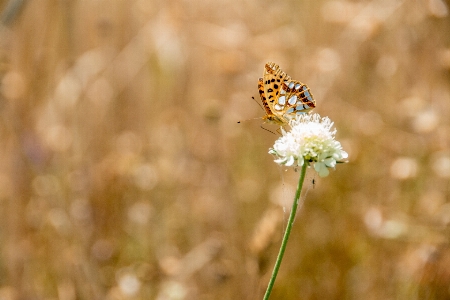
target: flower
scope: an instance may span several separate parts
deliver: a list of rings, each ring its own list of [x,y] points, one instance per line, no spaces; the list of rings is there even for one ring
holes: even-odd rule
[[[338,162],[342,162],[348,155],[342,148],[341,143],[335,140],[336,129],[331,129],[334,123],[327,117],[321,118],[319,114],[302,114],[291,120],[289,124],[292,129],[288,132],[282,129],[282,135],[275,143],[273,147],[268,152],[276,157],[275,162],[281,165],[297,167],[295,166],[301,166],[305,163],[314,163],[314,168],[318,173],[320,177],[324,177],[328,176],[329,172],[328,168],[334,168]]]

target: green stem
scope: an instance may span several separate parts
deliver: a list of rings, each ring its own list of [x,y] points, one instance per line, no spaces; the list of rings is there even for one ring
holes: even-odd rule
[[[305,162],[302,167],[297,189],[290,214],[285,232],[279,252],[272,274],[272,275],[270,280],[265,294],[263,300],[268,300],[272,291],[273,286],[277,276],[284,254],[293,224],[297,210],[298,205],[303,183],[305,178],[306,171],[307,165]]]

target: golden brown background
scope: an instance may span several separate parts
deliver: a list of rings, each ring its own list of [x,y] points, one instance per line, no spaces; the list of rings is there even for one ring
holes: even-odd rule
[[[332,119],[338,130],[337,137],[349,155],[349,163],[338,167],[324,180],[309,172],[305,188],[308,192],[297,218],[271,299],[450,299],[450,184],[450,37],[449,0],[320,1],[192,0],[167,1],[127,0],[109,1],[1,0],[0,61],[0,300],[25,299],[261,299],[271,273],[289,211],[298,174],[278,167],[267,152],[278,136],[260,128],[261,120],[241,121],[263,116],[264,112],[250,97],[257,97],[257,79],[262,75],[264,63],[274,61],[293,78],[308,84],[317,100],[317,112]]]

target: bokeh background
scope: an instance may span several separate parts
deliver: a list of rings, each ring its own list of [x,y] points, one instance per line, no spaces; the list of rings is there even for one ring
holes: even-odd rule
[[[271,299],[450,299],[450,120],[450,2],[442,0],[302,1],[111,0],[107,1],[10,0],[0,2],[0,258],[0,300],[45,299],[262,299],[278,250],[299,173],[278,167],[267,152],[278,136],[275,126],[260,128],[263,111],[258,104],[257,82],[267,61],[277,62],[288,75],[309,85],[317,101],[317,113],[332,118],[338,130],[337,137],[349,155],[349,164],[340,165],[327,178],[318,178],[310,169],[305,185],[303,200]]]

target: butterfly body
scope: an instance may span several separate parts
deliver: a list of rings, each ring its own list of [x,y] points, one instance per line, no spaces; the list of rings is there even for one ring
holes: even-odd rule
[[[265,65],[263,77],[259,79],[258,84],[259,92],[263,106],[265,110],[266,114],[263,118],[265,122],[282,126],[287,125],[290,119],[294,118],[296,115],[306,113],[315,108],[315,101],[308,87],[299,81],[290,79],[292,78],[281,70],[277,64],[270,62]]]

